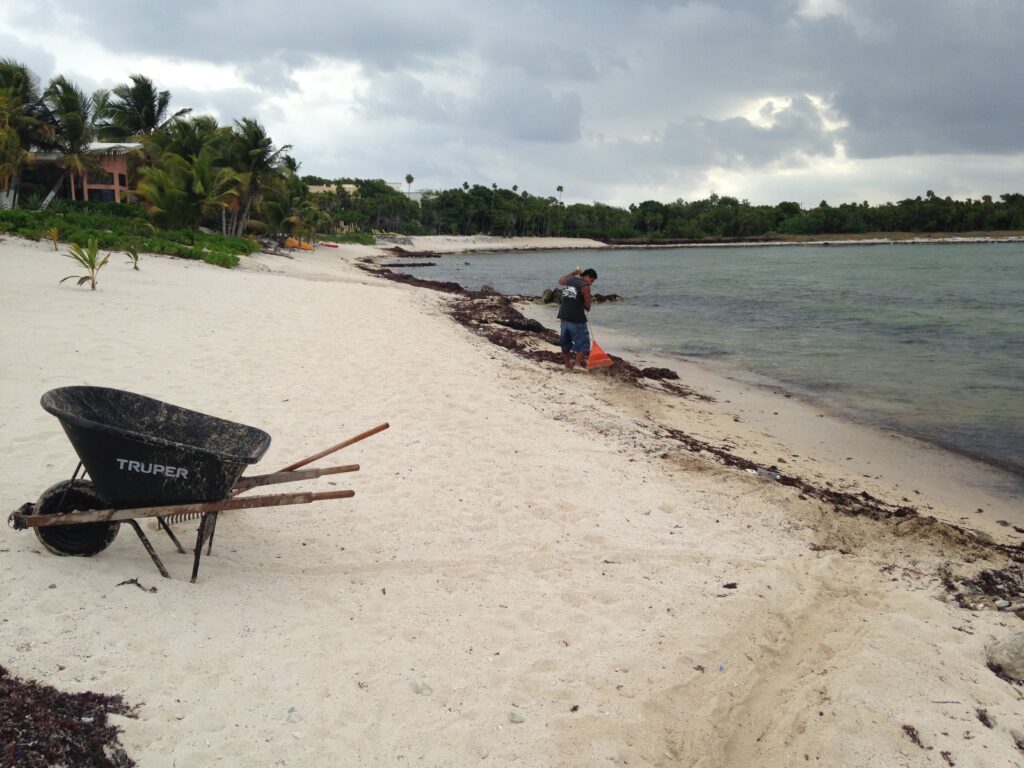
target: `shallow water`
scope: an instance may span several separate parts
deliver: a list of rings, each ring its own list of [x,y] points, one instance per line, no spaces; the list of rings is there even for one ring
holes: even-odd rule
[[[504,293],[539,294],[577,264],[594,267],[601,276],[594,291],[624,295],[623,303],[595,305],[592,317],[598,339],[603,326],[636,338],[639,350],[690,359],[700,358],[736,373],[750,372],[863,421],[891,427],[1003,467],[1024,478],[1024,244],[1011,244],[823,246],[778,246],[758,248],[695,248],[464,254],[437,258],[438,266],[409,270],[419,277],[455,281],[472,290],[486,284]]]

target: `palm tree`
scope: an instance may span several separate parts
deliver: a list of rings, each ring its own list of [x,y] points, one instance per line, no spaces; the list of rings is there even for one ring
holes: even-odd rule
[[[561,185],[557,185],[556,190],[559,194],[559,202],[561,202],[561,199],[563,191],[563,186]]]
[[[16,130],[11,124],[7,101],[4,95],[0,94],[0,209],[7,208],[13,208],[16,202],[17,180],[20,176],[21,170],[30,155],[22,146],[20,139]]]
[[[61,75],[52,79],[42,95],[42,102],[47,120],[52,130],[52,137],[46,142],[60,153],[59,165],[63,172],[43,202],[42,209],[47,206],[66,179],[70,178],[73,198],[75,178],[96,165],[96,155],[88,150],[97,135],[96,114],[102,103],[105,94],[99,91],[89,97],[75,84]]]
[[[167,228],[186,226],[196,229],[203,220],[208,220],[235,204],[240,192],[240,176],[230,169],[216,167],[211,150],[205,149],[188,160],[170,152],[163,156],[160,166],[141,168],[137,192],[143,199],[150,214],[162,225]]]
[[[167,117],[171,96],[169,91],[159,91],[150,79],[140,74],[132,74],[130,78],[131,84],[122,84],[115,87],[111,93],[105,95],[98,117],[101,121],[98,132],[102,139],[116,141],[138,136],[148,135],[162,130],[175,121],[191,112],[191,108],[182,109]]]
[[[205,147],[217,154],[230,136],[230,129],[218,125],[216,118],[208,115],[200,115],[171,121],[164,130],[141,137],[147,152],[153,157],[158,157],[167,151],[185,158],[198,156]]]
[[[291,144],[276,148],[262,125],[257,121],[247,118],[235,121],[228,152],[231,164],[240,177],[241,189],[239,205],[233,214],[228,234],[241,235],[249,223],[250,218],[259,208],[262,199],[263,189],[277,177],[281,176],[282,156],[291,148]]]
[[[165,228],[174,228],[183,224],[189,218],[185,172],[181,165],[187,164],[184,159],[176,155],[167,155],[162,162],[162,166],[149,166],[139,169],[140,178],[135,191],[142,199],[148,212],[158,226]]]
[[[77,243],[71,244],[71,253],[65,254],[86,270],[86,275],[82,276],[76,275],[69,275],[58,282],[62,283],[70,279],[76,279],[79,286],[90,282],[92,292],[96,290],[98,272],[108,263],[110,255],[109,253],[101,259],[99,255],[98,239],[89,237],[86,248]]]
[[[190,178],[192,189],[201,217],[209,218],[234,206],[240,194],[240,177],[232,169],[216,167],[212,152],[208,149],[203,149],[198,156],[193,157],[190,163]]]
[[[405,176],[405,180],[408,186],[408,191],[411,195],[411,185],[414,180],[413,174],[408,174]]]
[[[42,110],[38,80],[28,67],[11,59],[1,59],[0,64],[0,208],[12,208],[16,205],[22,170],[30,156],[29,149],[47,139],[48,127],[42,119]]]

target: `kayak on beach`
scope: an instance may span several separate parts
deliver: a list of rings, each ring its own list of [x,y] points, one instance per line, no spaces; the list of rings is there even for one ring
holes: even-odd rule
[[[302,242],[292,237],[288,237],[285,242],[286,247],[310,251],[314,249],[314,247],[311,243]]]

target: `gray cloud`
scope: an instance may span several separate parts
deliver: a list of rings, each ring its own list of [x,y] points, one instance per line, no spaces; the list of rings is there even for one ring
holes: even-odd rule
[[[579,96],[573,92],[557,94],[550,89],[512,71],[494,71],[483,82],[480,96],[470,107],[470,118],[481,130],[511,139],[532,142],[569,142],[579,138],[582,107]]]
[[[621,187],[694,185],[723,172],[773,173],[834,159],[837,140],[855,164],[877,158],[931,157],[937,181],[953,178],[947,160],[961,155],[1007,157],[1011,168],[1024,150],[1024,101],[1017,96],[1024,78],[1024,25],[1019,23],[1020,0],[840,0],[826,5],[836,13],[803,13],[808,0],[569,0],[510,4],[401,0],[364,4],[332,0],[252,1],[241,17],[238,5],[221,0],[139,0],[128,14],[85,14],[73,0],[42,0],[35,9],[8,10],[14,28],[42,30],[69,17],[77,39],[91,38],[123,57],[125,78],[142,56],[228,64],[251,87],[214,91],[175,89],[175,104],[213,111],[227,119],[253,114],[274,126],[278,143],[294,143],[306,170],[324,175],[374,174],[373,165],[394,164],[432,186],[491,180],[541,188],[560,182],[585,198]],[[301,123],[301,111],[270,111],[275,95],[301,105],[304,70],[358,72],[356,99],[320,112],[322,127]],[[788,107],[771,107],[769,128],[743,117],[766,98]],[[26,62],[53,67],[53,56],[21,45]],[[830,132],[814,104],[825,103],[840,128]],[[822,193],[845,187],[821,174]],[[18,53],[16,30],[4,47]],[[957,174],[970,173],[971,164],[959,164]],[[996,183],[991,164],[983,172]]]
[[[268,119],[263,103],[264,97],[256,91],[242,88],[230,88],[216,91],[201,91],[190,89],[177,89],[173,95],[172,108],[176,110],[187,107],[192,109],[194,114],[210,114],[216,116],[221,124],[229,124],[242,117],[258,118],[262,121]]]
[[[415,118],[418,123],[444,124],[454,133],[463,137],[472,134],[479,142],[490,143],[496,141],[569,142],[579,138],[582,108],[579,96],[573,92],[556,93],[551,89],[530,79],[517,69],[489,72],[479,85],[475,94],[461,97],[449,91],[430,92],[416,78],[401,74],[387,74],[373,79],[368,95],[360,100],[361,112],[371,119],[407,117]]]
[[[249,65],[271,58],[293,68],[314,55],[329,56],[385,70],[416,65],[423,60],[452,53],[470,33],[455,2],[396,2],[360,3],[319,0],[285,3],[274,0],[252,0],[243,7],[226,0],[137,0],[127,13],[96,14],[75,0],[43,0],[47,11],[24,15],[24,22],[45,30],[48,19],[57,14],[73,16],[82,32],[113,50],[136,55],[155,55]]]
[[[884,157],[897,155],[970,152],[993,153],[1024,151],[1024,101],[1015,95],[1024,81],[1024,25],[1020,25],[1020,3],[1000,1],[970,3],[906,1],[894,4],[867,0],[856,5],[858,15],[853,21],[833,16],[807,25],[816,33],[803,38],[802,59],[819,58],[821,88],[830,90],[835,108],[850,123],[844,132],[849,154],[855,157]]]
[[[26,44],[16,36],[0,32],[0,58],[13,60],[27,66],[40,80],[40,87],[45,87],[46,82],[55,71],[55,59],[52,54]]]

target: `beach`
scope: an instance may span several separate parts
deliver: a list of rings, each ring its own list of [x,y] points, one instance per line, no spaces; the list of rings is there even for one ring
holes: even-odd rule
[[[196,584],[189,584],[192,560],[144,524],[173,578],[163,580],[129,527],[93,559],[53,557],[30,533],[6,529],[0,538],[2,663],[12,674],[70,691],[117,693],[138,707],[136,717],[115,717],[126,751],[140,766],[645,765],[1012,766],[1021,763],[1021,694],[986,666],[988,645],[1022,631],[1021,614],[969,586],[983,570],[1019,570],[1022,512],[995,492],[986,470],[910,440],[857,427],[799,401],[692,367],[680,372],[695,398],[523,358],[451,319],[449,294],[384,280],[365,268],[394,254],[365,246],[244,257],[238,270],[144,254],[137,273],[122,253],[113,255],[94,292],[60,281],[74,266],[49,245],[6,238],[0,244],[2,319],[2,487],[9,512],[71,474],[78,460],[57,421],[37,405],[42,392],[72,383],[116,387],[264,429],[274,438],[257,471],[270,472],[385,421],[390,428],[320,463],[359,463],[360,471],[302,483],[304,490],[354,489],[354,498],[224,514]],[[595,242],[494,238],[416,238],[402,247],[412,252],[587,246]],[[877,514],[843,513],[816,489],[878,498]],[[726,449],[745,464],[687,448],[679,434]],[[780,483],[773,473],[797,476],[812,490]],[[176,526],[187,548],[191,527]]]

